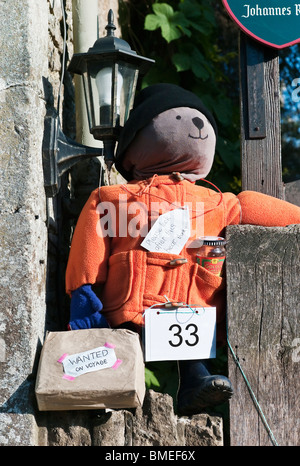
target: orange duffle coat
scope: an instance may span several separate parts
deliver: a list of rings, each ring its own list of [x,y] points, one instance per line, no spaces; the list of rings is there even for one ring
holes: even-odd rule
[[[270,226],[284,226],[288,224],[300,222],[300,208],[288,203],[263,194],[247,191],[241,193],[237,196],[231,193],[221,193],[185,180],[180,181],[171,176],[155,176],[149,180],[131,182],[125,185],[104,186],[92,192],[81,213],[73,236],[66,274],[66,290],[68,294],[84,284],[102,285],[99,297],[103,304],[103,313],[113,328],[129,321],[143,326],[143,311],[154,304],[165,303],[167,299],[171,301],[203,306],[217,306],[218,341],[224,340],[225,318],[225,277],[216,276],[196,263],[195,256],[195,248],[184,247],[179,255],[149,252],[140,245],[157,214],[179,205],[188,205],[190,213],[192,240],[200,235],[213,236],[222,236],[226,226],[240,223]],[[185,258],[187,262],[175,260]]]

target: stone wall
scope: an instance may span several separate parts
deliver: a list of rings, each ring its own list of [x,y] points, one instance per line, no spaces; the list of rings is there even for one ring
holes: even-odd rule
[[[41,143],[43,136],[43,121],[45,109],[43,78],[48,73],[47,52],[48,38],[46,34],[48,19],[46,2],[35,0],[19,2],[9,0],[1,2],[0,21],[1,52],[0,57],[0,202],[0,355],[1,386],[0,391],[0,445],[37,444],[38,435],[32,397],[33,377],[36,355],[43,339],[45,311],[45,287],[47,256],[47,219],[44,197],[43,172],[41,154]]]
[[[45,429],[45,442],[50,446],[74,446],[78,445],[91,446],[110,446],[127,447],[134,446],[138,447],[145,446],[223,446],[223,423],[221,417],[204,413],[190,417],[178,417],[174,414],[172,398],[166,394],[161,394],[151,390],[147,391],[143,407],[132,410],[116,410],[80,412],[64,412],[60,415],[56,413],[48,413],[47,429]]]

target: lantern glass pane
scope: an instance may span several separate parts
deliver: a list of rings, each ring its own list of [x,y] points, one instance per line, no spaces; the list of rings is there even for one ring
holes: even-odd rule
[[[102,135],[106,137],[110,134],[115,134],[115,129],[124,125],[128,118],[133,104],[138,75],[138,70],[135,65],[121,61],[117,62],[112,59],[101,62],[99,67],[99,62],[93,61],[87,63],[87,68],[82,74],[84,91],[89,125],[91,134],[97,134],[97,138],[102,139]]]
[[[105,63],[95,76],[95,80],[98,98],[98,106],[99,110],[97,115],[96,104],[96,100],[94,97],[95,113],[95,122],[97,126],[106,127],[114,127],[123,126],[129,116],[129,112],[132,106],[135,92],[138,73],[135,66],[124,62],[118,62],[114,63]]]
[[[88,72],[83,74],[83,79],[85,83],[85,95],[87,107],[88,117],[90,124],[90,130],[96,127],[112,127],[112,110],[111,106],[112,98],[112,78],[113,62],[111,61],[94,62],[93,61],[88,63]]]
[[[96,125],[95,118],[95,105],[93,97],[93,95],[95,91],[93,81],[91,80],[89,75],[87,71],[86,71],[82,73],[82,80],[85,99],[87,114],[88,121],[89,127],[90,129]]]
[[[138,75],[138,71],[135,65],[123,62],[118,63],[118,73],[120,73],[122,77],[122,84],[120,96],[120,107],[119,111],[120,117],[120,125],[123,126],[129,117],[129,113],[133,105],[134,98],[135,94]]]
[[[124,62],[116,63],[103,63],[101,69],[91,77],[91,84],[93,91],[94,98],[93,98],[95,118],[94,119],[96,126],[112,127],[123,126],[127,119],[133,102],[137,78],[138,73],[135,66]]]

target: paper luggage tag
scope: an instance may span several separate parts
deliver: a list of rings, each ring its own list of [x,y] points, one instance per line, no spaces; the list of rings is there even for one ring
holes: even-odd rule
[[[145,311],[145,361],[154,361],[181,360],[216,358],[216,307],[200,307],[198,308],[180,307],[168,310],[162,307],[159,309],[155,307],[150,308]]]
[[[159,216],[141,244],[146,249],[151,252],[180,254],[180,253],[190,237],[191,232],[188,206],[172,210]]]

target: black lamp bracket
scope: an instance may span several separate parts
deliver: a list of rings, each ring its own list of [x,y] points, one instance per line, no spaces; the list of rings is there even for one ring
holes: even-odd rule
[[[54,197],[58,192],[60,188],[60,177],[80,160],[100,156],[104,156],[104,149],[86,146],[78,143],[65,136],[60,127],[59,117],[54,114],[48,114],[45,118],[44,135],[42,148],[43,158],[44,182],[46,197]]]

